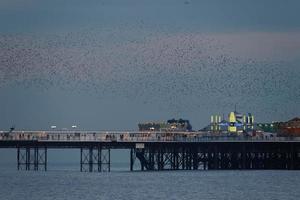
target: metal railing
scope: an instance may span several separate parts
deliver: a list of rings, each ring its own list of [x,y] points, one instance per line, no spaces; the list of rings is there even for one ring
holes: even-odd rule
[[[206,132],[147,132],[113,131],[46,131],[18,131],[7,133],[0,131],[0,141],[29,141],[36,140],[41,141],[76,142],[80,141],[105,142],[243,142],[241,141],[250,142],[282,142],[287,141],[300,142],[300,137],[286,137],[264,136],[257,136],[253,137],[247,136],[231,136],[227,135],[213,136],[210,135]]]

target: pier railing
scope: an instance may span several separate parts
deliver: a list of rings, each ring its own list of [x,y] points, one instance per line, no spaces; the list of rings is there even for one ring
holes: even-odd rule
[[[21,141],[27,140],[50,141],[73,142],[80,141],[103,142],[219,142],[217,141],[224,142],[240,142],[238,141],[256,142],[260,141],[265,142],[278,142],[291,141],[300,142],[300,137],[286,137],[264,136],[256,136],[252,137],[248,136],[235,136],[223,135],[215,136],[209,135],[205,132],[135,132],[113,131],[105,131],[101,132],[91,131],[19,131],[7,133],[0,131],[0,141],[8,141],[6,140]]]

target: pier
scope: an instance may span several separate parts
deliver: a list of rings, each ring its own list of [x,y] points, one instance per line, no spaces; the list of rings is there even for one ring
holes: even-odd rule
[[[130,151],[128,169],[134,172],[134,164],[139,161],[140,171],[180,170],[253,170],[260,169],[300,170],[300,138],[272,137],[268,138],[235,136],[235,137],[208,136],[200,132],[143,132],[75,131],[16,131],[9,133],[1,132],[0,134],[0,148],[12,148],[17,149],[16,161],[18,170],[48,170],[47,163],[48,162],[47,153],[48,149],[65,149],[67,148],[78,149],[80,153],[79,168],[81,172],[109,172],[111,169],[111,149],[126,149]]]

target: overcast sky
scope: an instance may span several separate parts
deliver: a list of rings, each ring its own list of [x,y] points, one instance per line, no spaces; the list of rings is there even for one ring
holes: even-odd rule
[[[138,122],[149,121],[160,121],[178,117],[190,119],[195,129],[199,129],[209,123],[211,114],[227,114],[237,105],[238,111],[245,113],[252,112],[260,122],[267,122],[281,120],[285,121],[300,114],[300,2],[296,0],[209,0],[86,0],[0,0],[0,129],[7,129],[13,124],[19,129],[47,129],[52,125],[56,125],[60,128],[70,128],[74,123],[83,129],[120,130],[137,129]]]

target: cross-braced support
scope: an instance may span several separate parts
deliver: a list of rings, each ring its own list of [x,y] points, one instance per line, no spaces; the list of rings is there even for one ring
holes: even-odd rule
[[[29,147],[18,147],[17,150],[17,169],[20,170],[36,170],[34,171],[42,170],[47,171],[47,148],[45,147],[31,147],[27,146]]]
[[[135,149],[135,155],[139,160],[141,164],[141,170],[176,170],[183,169],[181,170],[194,169],[198,169],[199,164],[199,160],[197,152],[194,149],[185,147],[181,148],[177,148],[160,146],[158,147],[148,147],[144,149]]]
[[[236,143],[232,144],[228,143],[218,144],[207,143],[200,145],[195,145],[191,144],[187,145],[178,145],[174,144],[166,145],[161,145],[155,144],[146,146],[142,149],[135,149],[136,158],[138,158],[141,164],[141,170],[195,170],[199,169],[206,170],[224,170],[228,169],[232,170],[241,169],[300,169],[300,148],[296,149],[295,144],[264,144],[262,145],[258,144],[254,145],[250,143],[244,144],[238,144]]]
[[[86,147],[80,148],[80,171],[83,172],[109,172],[110,170],[110,149],[108,148],[104,148],[100,146],[89,146],[91,147]]]

